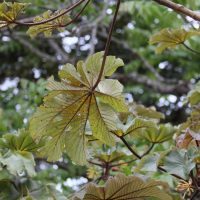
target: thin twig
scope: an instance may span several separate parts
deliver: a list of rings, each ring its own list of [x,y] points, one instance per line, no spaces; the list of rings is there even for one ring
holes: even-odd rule
[[[193,171],[192,169],[190,172],[190,175],[193,183],[195,186],[195,187],[199,192],[200,189],[200,188],[199,188],[194,176]]]
[[[120,137],[120,138],[131,152],[138,158],[141,160],[142,158],[142,156],[138,155],[130,146],[127,142],[123,137]],[[180,179],[184,179],[183,178],[175,174],[170,174],[173,176]],[[163,168],[159,166],[157,168],[161,170],[162,171],[166,172],[167,171]]]
[[[92,91],[94,91],[101,79],[103,72],[106,60],[106,58],[108,51],[112,35],[113,31],[117,16],[121,0],[118,0],[117,3],[117,4],[114,16],[110,30],[106,45],[103,59],[101,69],[97,80],[95,84],[92,89]]]
[[[65,27],[74,22],[83,11],[86,7],[90,1],[91,0],[88,0],[84,6],[74,18],[68,23],[64,25],[60,25],[59,27]]]
[[[155,144],[154,142],[147,152],[142,155],[142,157],[143,157],[149,153],[153,148]]]
[[[200,52],[194,50],[189,47],[184,43],[182,43],[186,48],[195,53],[200,54]]]
[[[67,197],[67,199],[71,198],[73,196],[77,193],[81,191],[87,187],[87,185],[93,182],[95,182],[102,178],[103,177],[98,177],[98,178],[83,186],[82,188],[75,192],[71,195]]]
[[[194,194],[191,196],[190,200],[193,200],[194,198],[199,192],[197,189]]]
[[[91,164],[95,164],[93,165],[101,166],[102,168],[102,164],[96,163],[91,161],[87,161]]]
[[[24,23],[17,21],[12,21],[12,23],[19,24],[17,25],[30,26],[39,25],[44,24],[46,23],[54,20],[65,14],[75,8],[83,2],[86,0],[82,0],[80,1],[68,9],[62,13],[61,13],[58,15],[57,15],[54,17],[44,21],[35,23]]]

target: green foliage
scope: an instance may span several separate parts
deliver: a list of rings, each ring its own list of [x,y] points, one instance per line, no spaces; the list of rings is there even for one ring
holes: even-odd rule
[[[20,3],[14,2],[16,3],[8,2],[4,2],[0,4],[0,28],[2,28],[9,25],[11,27],[13,27],[15,25],[14,21],[18,18],[20,14],[25,13],[24,10],[28,6],[32,3]],[[7,7],[11,8],[8,11]]]
[[[64,26],[71,21],[71,20],[68,15],[63,14],[61,17],[56,18],[56,19],[49,22],[48,22],[38,25],[31,26],[27,32],[32,38],[36,35],[42,32],[44,32],[47,37],[51,36],[53,30],[57,28],[60,32],[62,32],[66,29],[65,28]],[[43,18],[39,16],[38,16],[34,19],[34,23],[42,22],[50,19],[56,17],[56,16],[61,14],[65,12],[67,10],[63,9],[65,10],[58,11],[51,15],[51,11],[49,10],[43,14]]]

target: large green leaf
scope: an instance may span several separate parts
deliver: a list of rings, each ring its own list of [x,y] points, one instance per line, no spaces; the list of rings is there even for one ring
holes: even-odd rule
[[[63,15],[49,22],[47,22],[43,24],[32,26],[31,26],[27,32],[32,38],[36,35],[42,32],[44,32],[47,37],[51,36],[53,30],[57,28],[60,32],[63,32],[65,29],[66,28],[61,26],[63,26],[70,22],[72,20],[69,17],[69,15],[63,14]],[[43,22],[44,21],[52,18],[66,11],[66,9],[59,11],[57,11],[53,14],[52,15],[50,10],[49,10],[43,14],[43,18],[39,16],[35,17],[34,22],[35,23],[39,22]]]
[[[32,177],[36,176],[36,173],[34,168],[35,164],[33,155],[31,153],[23,151],[18,151],[12,152],[14,151],[10,150],[4,155],[0,154],[0,162],[5,165],[10,173],[16,176],[19,174],[23,173],[24,169],[25,168],[29,176]]]
[[[120,173],[114,177],[110,177],[106,183],[104,187],[99,187],[92,183],[87,186],[87,191],[83,199],[84,200],[92,200],[97,199],[106,200],[113,199],[111,200],[129,199],[133,199],[142,200],[147,197],[151,197],[156,198],[162,200],[172,200],[172,198],[167,194],[155,186],[161,186],[165,188],[163,189],[168,189],[168,185],[166,182],[158,181],[151,179],[148,180],[148,182],[144,182],[141,178],[135,176],[131,176],[127,177],[123,174]]]
[[[116,80],[104,80],[104,76],[111,75],[118,67],[123,65],[123,61],[112,56],[107,56],[106,60],[105,69],[101,78],[102,80],[99,84],[98,91],[97,89],[93,91],[92,88],[96,82],[101,69],[102,59],[104,52],[100,52],[91,56],[85,64],[81,61],[78,62],[76,71],[75,67],[70,64],[65,65],[59,73],[60,78],[62,79],[61,82],[56,82],[53,77],[50,78],[47,87],[51,92],[44,98],[44,104],[38,108],[31,121],[30,126],[30,134],[37,143],[43,135],[50,136],[52,139],[41,150],[41,156],[48,156],[48,161],[53,161],[58,160],[61,156],[63,151],[66,150],[68,154],[75,163],[79,165],[87,164],[86,158],[89,158],[89,153],[86,146],[87,138],[85,132],[88,119],[90,124],[92,135],[100,141],[109,145],[115,145],[119,139],[111,132],[116,130],[117,117],[113,109],[113,108],[118,111],[127,111],[128,109],[125,103],[125,98],[121,95],[122,87],[120,83]],[[97,97],[98,97],[102,100],[98,104]],[[57,116],[61,116],[63,119],[56,119]],[[107,89],[105,86],[106,83]]]
[[[189,174],[191,170],[195,167],[196,163],[193,161],[196,156],[198,156],[198,153],[193,149],[192,149],[188,151],[184,149],[183,149],[179,151],[178,149],[174,149],[166,155],[164,165],[165,170],[166,168],[167,173],[172,174],[176,174],[180,176],[184,179],[187,179]]]
[[[24,129],[19,129],[17,133],[15,134],[6,134],[2,137],[4,138],[0,138],[0,148],[7,148],[16,151],[18,150],[23,151],[36,152],[43,147],[48,140],[49,139],[45,137],[41,138],[40,142],[37,145],[32,138],[29,133],[29,131],[25,131]]]
[[[29,3],[20,3],[14,2],[16,3],[8,2],[4,2],[0,4],[0,28],[2,28],[9,25],[11,28],[14,24],[13,21],[14,21],[18,18],[21,13],[24,13],[24,9],[31,4]],[[9,7],[9,9],[6,8]]]
[[[152,128],[148,128],[146,129],[138,135],[140,137],[152,143],[161,143],[166,141],[172,139],[173,135],[176,133],[177,129],[172,126],[172,125],[168,123],[169,124],[161,124],[159,128],[160,129],[154,128],[156,127]]]
[[[151,36],[149,43],[150,44],[159,43],[159,44],[156,49],[156,54],[158,54],[162,53],[163,50],[168,47],[171,50],[173,50],[177,45],[182,43],[186,41],[189,38],[195,35],[199,35],[200,34],[196,31],[188,31],[184,29],[180,29],[174,30],[167,28],[165,28]]]

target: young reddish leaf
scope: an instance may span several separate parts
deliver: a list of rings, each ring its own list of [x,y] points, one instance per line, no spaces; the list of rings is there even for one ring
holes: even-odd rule
[[[168,183],[151,179],[149,179],[147,183],[145,182],[140,178],[132,175],[128,177],[121,173],[120,173],[114,177],[110,177],[106,183],[104,187],[99,187],[92,183],[90,183],[87,187],[87,191],[83,199],[84,200],[95,200],[93,199],[109,200],[132,199],[142,200],[147,197],[150,197],[162,200],[172,200],[172,197],[171,197],[163,191],[156,186],[162,186],[166,191],[168,188]]]
[[[15,2],[15,3],[8,2],[4,2],[0,4],[0,28],[2,28],[9,25],[11,27],[13,27],[15,25],[14,22],[19,16],[21,13],[25,13],[24,10],[25,8],[31,4],[32,3],[19,3]],[[8,11],[7,7],[7,5],[10,9]]]
[[[63,32],[65,29],[65,27],[61,27],[61,25],[64,25],[70,22],[72,20],[68,17],[71,15],[67,15],[65,14],[49,22],[43,24],[32,26],[28,29],[27,34],[29,34],[32,38],[36,35],[42,32],[44,32],[47,37],[51,36],[53,30],[57,28],[60,32]],[[43,14],[43,18],[39,16],[35,17],[34,22],[35,23],[44,21],[52,18],[66,11],[66,9],[65,9],[60,11],[57,11],[51,15],[51,11],[49,10]]]
[[[31,121],[30,126],[30,134],[37,143],[43,134],[52,138],[41,151],[41,156],[48,156],[48,161],[53,161],[58,160],[65,149],[75,164],[83,165],[87,163],[86,159],[89,158],[89,154],[86,144],[88,140],[85,133],[86,126],[88,119],[90,124],[92,135],[101,142],[114,146],[119,139],[111,132],[117,129],[116,127],[117,117],[113,109],[123,112],[128,110],[128,109],[125,103],[125,98],[121,95],[122,87],[118,81],[108,80],[104,80],[104,76],[109,75],[115,71],[117,67],[123,65],[123,61],[112,56],[107,56],[105,66],[105,70],[101,78],[102,80],[98,89],[93,90],[93,86],[96,82],[101,67],[104,51],[91,56],[85,64],[81,61],[78,62],[76,71],[75,67],[69,64],[63,67],[63,70],[58,73],[61,78],[61,82],[56,82],[53,77],[50,78],[47,87],[51,92],[44,98],[44,104],[38,108]],[[58,115],[62,117],[60,120],[54,120]],[[97,102],[97,97],[98,97],[103,101]]]
[[[178,148],[180,149],[178,150],[184,149],[188,150],[191,142],[194,138],[193,138],[189,132],[188,130],[185,134],[183,134],[176,138]]]
[[[199,35],[199,33],[194,31],[187,31],[184,29],[180,29],[174,30],[167,28],[164,29],[158,32],[151,36],[149,43],[150,44],[159,43],[156,49],[156,54],[160,54],[166,48],[170,48],[168,49],[173,50],[177,45],[182,43],[186,41],[189,38],[195,35]]]

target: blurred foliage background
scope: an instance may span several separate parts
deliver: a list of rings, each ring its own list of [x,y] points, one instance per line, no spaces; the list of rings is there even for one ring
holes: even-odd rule
[[[7,133],[13,133],[20,128],[24,128],[28,130],[30,120],[37,106],[41,104],[43,96],[48,92],[45,88],[48,79],[52,74],[58,79],[57,72],[66,63],[76,64],[80,60],[86,60],[88,56],[95,52],[104,50],[109,29],[115,8],[116,0],[92,0],[82,14],[78,18],[76,21],[67,27],[65,32],[60,33],[55,30],[49,38],[45,37],[43,33],[31,39],[26,33],[27,27],[16,26],[12,29],[8,27],[0,30],[0,135]],[[122,1],[111,44],[109,54],[123,59],[125,66],[120,68],[113,77],[118,79],[124,86],[124,92],[127,102],[134,102],[144,105],[148,107],[154,105],[158,111],[165,114],[165,119],[160,122],[176,125],[186,121],[190,109],[183,106],[182,102],[187,93],[200,78],[199,55],[189,51],[183,45],[179,45],[174,51],[166,50],[161,54],[155,55],[155,49],[156,45],[149,45],[148,42],[151,35],[164,28],[168,27],[174,29],[186,28],[184,29],[199,29],[199,24],[190,18],[159,5],[149,0],[135,0],[133,1]],[[65,195],[69,195],[83,184],[89,181],[86,174],[87,167],[80,167],[72,163],[65,152],[62,158],[55,163],[48,163],[36,156],[37,167],[38,176],[35,178],[43,183],[52,182],[57,184],[57,188],[63,191]],[[41,15],[48,9],[53,12],[58,9],[66,8],[78,1],[58,0],[35,0],[26,10],[25,14],[20,16],[20,20],[24,22],[31,22],[36,15]],[[175,3],[179,3],[192,10],[197,11],[200,9],[200,1],[174,0]],[[130,144],[142,152],[148,149],[148,144],[139,139],[130,142]],[[195,50],[199,51],[200,37],[194,36],[186,42],[188,46]],[[172,188],[176,188],[171,177],[165,174],[155,173],[153,177],[168,182]],[[155,145],[153,151],[160,151],[168,148],[176,142],[170,141],[160,145]],[[131,174],[131,168],[135,164],[130,162],[129,167],[120,170],[127,175]],[[83,5],[83,3],[70,13],[72,19],[79,11]],[[28,0],[20,0],[19,2],[31,2]],[[123,148],[123,143],[118,144]]]

